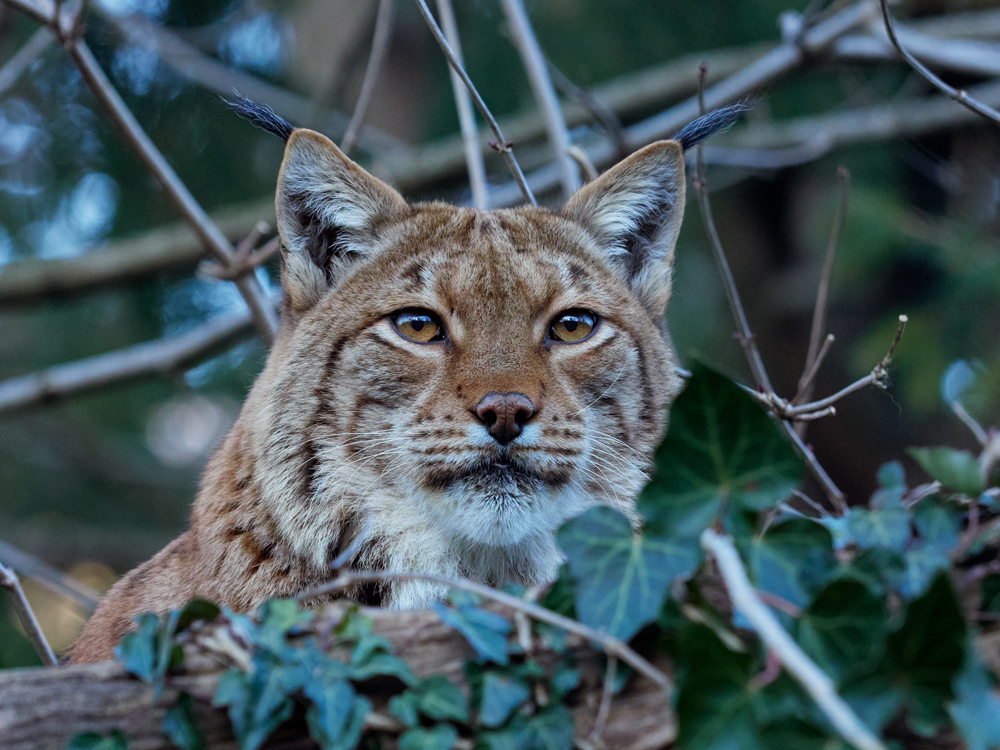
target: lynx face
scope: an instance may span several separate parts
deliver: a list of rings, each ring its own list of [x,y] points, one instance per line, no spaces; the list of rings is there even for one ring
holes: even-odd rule
[[[356,567],[461,573],[491,583],[532,583],[553,575],[560,559],[552,534],[564,520],[600,502],[630,514],[663,428],[667,405],[680,386],[661,322],[670,290],[672,254],[684,201],[683,155],[676,142],[663,142],[644,149],[580,191],[559,213],[535,207],[483,212],[441,204],[408,205],[397,193],[353,164],[324,136],[297,129],[289,139],[277,199],[286,304],[283,332],[247,407],[256,437],[260,497],[281,535],[296,553],[324,566],[359,533]],[[390,597],[398,605],[422,604],[433,592],[418,586]]]

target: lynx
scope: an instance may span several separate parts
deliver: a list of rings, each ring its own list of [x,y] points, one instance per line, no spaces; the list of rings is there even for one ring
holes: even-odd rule
[[[275,198],[281,244],[283,298],[282,323],[272,351],[232,430],[208,464],[187,531],[112,587],[68,654],[71,662],[106,660],[139,613],[168,611],[198,597],[244,612],[273,597],[289,597],[332,578],[331,561],[353,549],[347,564],[358,570],[416,571],[465,576],[490,585],[539,583],[553,579],[562,558],[553,535],[562,522],[596,504],[612,505],[634,519],[633,499],[647,478],[652,453],[664,432],[668,406],[681,386],[664,316],[671,291],[674,250],[685,203],[684,149],[731,123],[740,109],[734,106],[701,117],[672,139],[648,145],[579,190],[559,211],[534,206],[481,211],[437,202],[410,205],[396,191],[355,165],[325,136],[289,125],[264,108],[243,101],[241,113],[287,140]],[[347,594],[364,603],[400,608],[421,607],[447,594],[439,585],[409,581],[360,588]]]

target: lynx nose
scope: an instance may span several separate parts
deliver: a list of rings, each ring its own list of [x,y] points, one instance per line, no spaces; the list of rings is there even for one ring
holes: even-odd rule
[[[488,427],[490,435],[502,445],[506,445],[521,434],[523,425],[532,417],[535,412],[534,406],[528,397],[520,393],[489,393],[476,406],[474,411],[478,418]]]

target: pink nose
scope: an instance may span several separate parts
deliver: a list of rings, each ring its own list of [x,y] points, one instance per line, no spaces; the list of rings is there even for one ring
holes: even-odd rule
[[[528,397],[520,393],[489,393],[476,405],[475,414],[488,428],[491,436],[502,445],[506,445],[520,435],[524,424],[532,417],[535,412],[534,406]]]

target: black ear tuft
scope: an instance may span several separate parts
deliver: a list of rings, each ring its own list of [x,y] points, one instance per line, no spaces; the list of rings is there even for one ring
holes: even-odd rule
[[[278,115],[268,106],[259,104],[241,95],[234,90],[235,100],[222,99],[226,105],[238,115],[255,125],[287,141],[295,128],[289,123]]]
[[[752,103],[745,101],[741,101],[712,111],[692,121],[673,136],[673,140],[677,140],[685,151],[710,137],[731,127],[742,113],[752,109]]]

